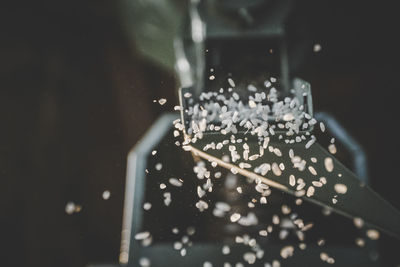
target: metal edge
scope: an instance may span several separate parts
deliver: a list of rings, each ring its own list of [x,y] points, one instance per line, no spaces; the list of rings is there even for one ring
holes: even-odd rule
[[[137,220],[139,220],[140,216],[133,217],[133,212],[135,204],[135,199],[139,201],[142,199],[143,195],[135,196],[137,182],[136,178],[140,171],[138,166],[146,166],[146,157],[152,147],[153,147],[165,136],[159,133],[165,133],[168,128],[172,125],[173,120],[177,119],[179,114],[172,113],[168,113],[161,116],[130,151],[127,158],[127,172],[125,188],[125,192],[123,214],[123,221],[121,233],[121,244],[119,258],[119,262],[122,266],[128,264],[129,259],[131,235],[133,228],[133,222],[134,218],[136,221],[135,225],[137,225]],[[142,162],[138,161],[142,158]]]

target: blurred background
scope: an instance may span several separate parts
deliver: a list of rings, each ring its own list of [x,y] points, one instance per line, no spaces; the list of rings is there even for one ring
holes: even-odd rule
[[[2,4],[0,15],[1,34],[0,39],[0,216],[0,266],[82,266],[97,262],[116,262],[118,257],[123,204],[127,153],[161,113],[172,110],[177,101],[175,74],[144,59],[135,48],[123,23],[121,1],[65,0],[56,1],[41,0],[37,1],[11,1]],[[382,1],[307,0],[298,1],[294,11],[293,20],[301,21],[304,26],[297,34],[321,45],[322,50],[314,54],[312,44],[297,69],[296,75],[311,83],[315,110],[331,112],[363,146],[367,153],[372,187],[396,207],[400,208],[398,181],[398,153],[399,149],[398,124],[399,57],[398,34],[399,17],[394,3]],[[65,206],[70,201],[82,206],[82,210],[72,215],[65,213]],[[162,97],[168,99],[166,105],[161,106],[153,101]],[[399,262],[394,255],[388,258],[388,266],[394,266],[393,262]],[[110,190],[111,196],[107,201],[102,198],[104,190]],[[389,243],[380,249],[385,252],[394,251]]]

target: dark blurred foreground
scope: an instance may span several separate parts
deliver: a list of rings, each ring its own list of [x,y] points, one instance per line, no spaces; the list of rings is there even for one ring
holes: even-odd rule
[[[3,28],[0,40],[0,177],[1,214],[0,229],[2,243],[0,266],[84,266],[90,262],[116,262],[118,257],[127,153],[162,111],[170,111],[177,101],[173,76],[143,59],[127,40],[121,22],[118,1],[28,1],[10,3],[1,9],[0,21]],[[322,50],[306,59],[297,74],[312,84],[315,110],[329,112],[338,118],[367,150],[372,187],[398,208],[400,204],[397,185],[399,140],[397,130],[399,112],[397,99],[399,64],[397,40],[399,20],[394,6],[379,2],[369,4],[345,1],[303,1],[299,8],[314,41],[322,45]],[[71,215],[65,214],[65,205],[70,200],[82,206],[81,213]],[[161,97],[168,98],[167,104],[161,107],[152,101]],[[109,200],[101,199],[104,189],[112,192]],[[398,248],[382,247],[383,253],[395,252]],[[397,258],[388,258],[388,266],[399,262]]]

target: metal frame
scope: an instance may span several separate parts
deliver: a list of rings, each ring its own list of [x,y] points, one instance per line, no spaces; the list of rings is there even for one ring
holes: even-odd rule
[[[147,162],[147,157],[152,149],[157,145],[171,127],[173,120],[179,118],[179,114],[174,114],[168,113],[161,116],[152,126],[144,136],[134,147],[128,154],[126,183],[124,207],[123,212],[123,222],[121,236],[121,246],[119,258],[120,265],[128,264],[131,260],[133,253],[130,253],[131,249],[132,238],[138,230],[142,219],[142,209],[140,208],[144,195],[143,188],[145,188],[145,179],[137,178],[144,175]],[[134,209],[136,213],[133,213]]]

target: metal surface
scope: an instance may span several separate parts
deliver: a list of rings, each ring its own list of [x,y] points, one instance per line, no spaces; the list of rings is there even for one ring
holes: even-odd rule
[[[306,214],[315,215],[315,207],[320,206],[348,218],[362,218],[368,225],[400,238],[400,212],[371,189],[352,172],[317,143],[306,149],[305,142],[287,145],[277,140],[272,140],[271,145],[281,150],[284,156],[280,157],[266,151],[262,157],[250,162],[253,167],[263,163],[282,162],[287,167],[281,176],[274,176],[271,171],[264,177],[221,160],[224,155],[230,155],[227,149],[203,152],[205,144],[221,141],[227,137],[219,134],[205,134],[204,138],[191,145],[191,154],[174,145],[171,135],[172,121],[179,115],[171,114],[160,118],[141,142],[129,153],[123,225],[121,243],[120,263],[136,267],[141,257],[151,258],[151,266],[165,266],[167,258],[170,266],[201,266],[205,259],[219,265],[241,261],[245,250],[231,242],[232,253],[226,257],[221,255],[221,246],[241,232],[229,223],[217,221],[211,214],[202,214],[193,206],[197,198],[195,190],[197,182],[192,170],[199,157],[217,162],[219,168],[225,168],[225,178],[229,176],[231,168],[236,168],[241,182],[245,183],[247,178],[259,179],[268,185],[283,192],[275,192],[276,201],[258,211],[264,220],[248,231],[257,235],[261,225],[265,226],[281,204],[297,193],[289,184],[289,174],[300,177],[309,185],[323,175],[327,180],[327,184],[317,189],[312,197],[302,196],[305,201],[315,205],[305,206]],[[199,93],[209,88],[205,71],[213,67],[236,74],[225,66],[238,66],[239,71],[246,70],[253,73],[246,61],[257,59],[256,49],[242,49],[241,45],[254,44],[261,40],[259,44],[262,48],[272,44],[279,48],[279,73],[283,91],[288,91],[290,78],[285,41],[285,22],[290,10],[291,1],[270,1],[275,3],[274,12],[257,17],[250,8],[237,8],[222,14],[214,0],[202,1],[191,1],[186,19],[187,24],[181,25],[183,9],[168,1],[154,2],[133,1],[135,13],[139,15],[136,25],[136,42],[140,52],[168,68],[175,67],[181,84],[180,101],[184,109],[181,115],[187,131],[190,120],[185,113],[186,108],[195,104]],[[344,242],[339,241],[323,251],[335,254],[339,266],[379,266],[379,261],[371,261],[368,250],[351,247],[348,240]],[[178,237],[171,235],[171,228],[178,225],[182,228],[195,223],[198,233],[185,258],[172,248]],[[296,256],[285,261],[285,265],[300,266],[316,266],[321,264],[319,257],[321,248],[311,244],[307,251],[296,252]],[[173,201],[170,207],[163,206],[158,185],[167,181],[165,176],[183,178],[184,184],[180,190],[173,189]],[[319,159],[313,166],[319,176],[312,175],[307,169],[301,172],[291,168],[292,164],[288,154],[292,148],[296,155],[308,160],[312,157]],[[279,239],[272,237],[259,242],[268,253],[264,260],[271,261],[283,245]],[[144,230],[152,232],[154,240],[152,246],[144,246],[134,238],[135,234]],[[166,166],[162,173],[154,171],[154,161],[149,161],[151,151],[157,148],[159,160]],[[210,206],[217,197],[226,197],[230,191],[216,181],[216,197],[210,196]],[[229,48],[236,46],[243,56],[249,50],[249,57],[242,57],[234,64],[230,61],[236,50],[225,53]],[[304,88],[308,91],[307,98],[301,98],[307,106],[309,115],[313,113],[310,86]],[[337,223],[323,222],[327,235],[334,225],[341,230],[342,216],[338,216]],[[333,158],[334,172],[328,172],[323,165],[326,157]],[[248,136],[249,151],[258,151],[259,146],[257,141]],[[333,187],[339,183],[347,186],[346,194],[338,194]],[[300,95],[304,81],[295,78],[294,87]],[[147,200],[153,204],[151,212],[145,213],[142,206]],[[243,201],[237,204],[236,208],[247,209],[247,202]],[[144,7],[155,13],[149,18],[143,13]],[[193,99],[187,99],[182,96],[188,92],[194,95]],[[362,163],[358,162],[357,172],[362,173]],[[355,237],[345,232],[344,239]],[[351,148],[356,142],[348,142]],[[259,261],[255,266],[264,266]],[[266,67],[262,64],[254,68]],[[338,203],[331,202],[334,197]],[[350,140],[342,137],[342,141]]]
[[[169,71],[173,72],[176,60],[174,46],[174,38],[180,34],[179,30],[186,11],[187,1],[183,0],[179,1],[167,0],[123,0],[120,4],[120,9],[122,16],[122,22],[127,36],[130,40],[134,51],[145,57],[154,63]]]
[[[333,116],[327,113],[323,112],[319,112],[315,113],[315,119],[321,122],[324,122],[327,127],[328,132],[342,144],[346,150],[347,150],[351,153],[353,161],[353,168],[354,172],[360,180],[366,184],[370,183],[369,182],[368,167],[366,154],[363,148],[347,131]]]
[[[260,237],[257,232],[270,224],[272,215],[280,213],[281,205],[286,203],[292,207],[293,213],[297,213],[307,222],[313,221],[315,228],[307,232],[307,249],[303,251],[297,248],[293,257],[282,262],[285,266],[318,266],[322,264],[319,255],[322,251],[334,257],[338,266],[381,266],[379,261],[370,259],[371,248],[357,248],[354,243],[354,238],[362,236],[365,229],[357,229],[350,220],[338,215],[325,216],[321,212],[320,206],[305,202],[297,208],[294,203],[295,197],[290,196],[290,187],[285,176],[267,178],[276,183],[277,187],[289,193],[282,193],[271,186],[272,194],[268,198],[268,204],[258,206],[254,209],[259,219],[259,224],[243,229],[234,227],[238,225],[216,217],[211,213],[212,207],[206,212],[201,213],[194,205],[198,199],[195,189],[200,182],[192,172],[197,160],[191,154],[173,143],[180,138],[174,138],[172,122],[179,115],[175,114],[161,117],[155,125],[131,152],[128,162],[127,190],[126,195],[123,239],[121,245],[122,265],[138,266],[141,258],[148,258],[151,262],[151,266],[165,266],[167,258],[170,266],[200,266],[207,260],[220,267],[225,261],[233,264],[243,261],[242,255],[249,249],[234,242],[235,237],[245,233],[257,238],[260,246],[266,252],[263,259],[251,266],[264,266],[263,262],[270,262],[278,257],[281,247],[290,244],[296,246],[299,241],[294,240],[291,233],[289,240],[280,240],[277,236],[280,230],[276,230],[267,237]],[[226,201],[242,212],[248,211],[247,202],[259,194],[254,189],[254,184],[247,183],[246,176],[237,175],[237,181],[244,190],[243,199],[232,198],[232,191],[223,185],[232,174],[227,168],[221,167],[212,168],[210,163],[206,160],[207,168],[224,173],[220,179],[213,179],[213,192],[206,195],[211,206],[217,201]],[[168,183],[168,177],[179,177],[184,181],[183,186],[178,188],[169,186],[167,190],[172,193],[172,203],[169,207],[164,206],[162,195],[164,191],[159,188],[160,183]],[[173,244],[186,234],[185,229],[189,226],[195,226],[196,234],[190,238],[192,245],[187,248],[187,255],[183,257],[178,250],[173,250]],[[144,246],[134,238],[135,234],[144,231],[149,231],[154,239],[150,246]],[[231,246],[231,254],[222,256],[221,249],[224,244]],[[328,246],[320,247],[315,244],[320,237],[326,238]],[[142,207],[145,202],[153,203],[151,210],[145,212]],[[316,145],[313,152],[319,151],[320,156],[327,155]],[[155,169],[156,163],[163,163],[161,172]],[[179,228],[179,234],[172,234],[171,229],[175,227]],[[339,196],[338,201],[339,209],[342,201],[349,201]],[[276,160],[272,155],[263,160]],[[157,150],[157,155],[151,155],[151,150]],[[344,170],[343,166],[338,165],[337,170]],[[322,174],[322,165],[316,170]],[[332,186],[332,180],[328,180],[328,187]],[[200,150],[203,143],[197,143]],[[213,137],[214,142],[219,137]],[[351,194],[352,188],[346,194]],[[298,149],[301,154],[300,143]],[[325,201],[330,202],[328,196]],[[277,148],[279,144],[273,143]]]
[[[127,171],[123,217],[123,223],[121,235],[121,244],[119,260],[121,264],[127,263],[131,253],[132,247],[131,249],[132,234],[137,233],[140,225],[141,225],[142,211],[142,206],[144,194],[144,189],[146,185],[145,180],[141,178],[145,175],[145,171],[147,164],[147,158],[150,154],[153,148],[159,143],[171,126],[172,121],[178,117],[177,114],[165,114],[159,118],[149,130],[145,136],[128,154]]]
[[[278,148],[282,151],[283,157],[278,157],[272,153],[267,152],[261,157],[253,161],[248,161],[254,166],[258,166],[263,163],[282,162],[288,168],[292,166],[289,156],[289,149],[293,149],[296,155],[308,160],[311,156],[317,158],[318,162],[313,165],[319,176],[312,175],[307,169],[301,172],[296,169],[285,170],[282,176],[276,176],[272,173],[268,174],[268,181],[264,182],[273,187],[291,194],[295,194],[294,188],[289,185],[289,175],[292,174],[296,177],[301,177],[309,185],[322,176],[327,178],[327,184],[320,188],[317,188],[313,197],[302,197],[306,200],[330,209],[338,213],[351,218],[360,217],[367,223],[389,234],[400,238],[400,212],[376,193],[369,187],[363,183],[347,168],[317,143],[306,149],[304,143],[291,144],[290,146],[276,140],[277,141],[271,143],[272,146]],[[213,142],[217,143],[226,138],[225,136],[207,135],[199,142],[192,145],[194,153],[205,159],[212,157],[215,159],[221,159],[223,155],[229,155],[227,148],[206,153],[201,150],[205,144]],[[324,159],[327,157],[333,158],[334,168],[334,172],[327,172],[324,166]],[[334,188],[334,184],[345,184],[347,187],[347,193],[343,194],[338,194]],[[258,141],[248,142],[251,151],[258,151]],[[251,178],[249,170],[240,174]],[[337,204],[333,204],[332,199],[337,194]],[[227,165],[221,165],[229,170],[233,164]],[[238,148],[238,154],[244,153]],[[242,171],[237,165],[238,172]],[[278,182],[278,186],[274,185]]]
[[[203,2],[199,8],[206,27],[205,43],[207,51],[205,72],[212,68],[231,74],[235,77],[254,75],[258,71],[270,72],[281,80],[282,86],[282,90],[288,92],[290,84],[289,61],[287,54],[286,39],[286,23],[294,2],[290,0],[272,1],[256,1],[252,3],[254,6],[244,1],[239,1],[228,3],[221,1],[208,0]],[[268,50],[275,51],[272,53],[268,54]]]
[[[222,266],[226,262],[230,262],[234,267],[237,262],[244,262],[243,257],[244,250],[238,246],[232,245],[230,255],[221,256],[221,244],[213,244],[207,243],[199,244],[197,243],[190,248],[189,255],[183,257],[176,251],[171,248],[172,244],[162,244],[143,249],[142,256],[151,259],[151,266],[157,267],[172,266],[192,266],[201,267],[205,261],[212,262],[213,266]],[[296,251],[296,256],[282,261],[282,266],[327,266],[328,264],[324,264],[319,257],[320,252],[327,252],[331,255],[335,255],[336,261],[338,261],[337,266],[346,267],[362,266],[365,267],[380,266],[379,263],[370,260],[367,251],[357,250],[347,247],[335,247],[329,250],[319,247],[311,246],[305,251]],[[273,255],[279,255],[282,246],[270,244],[267,249],[264,262],[271,262],[274,260]],[[266,266],[263,263],[257,262],[251,265],[247,264],[243,266],[262,267]]]

